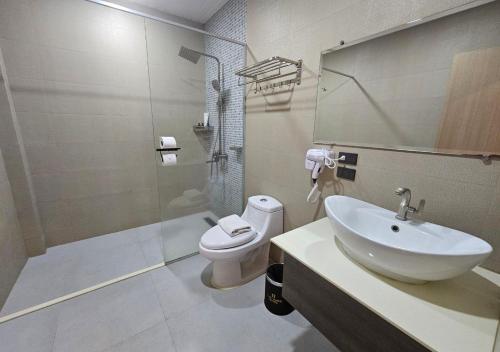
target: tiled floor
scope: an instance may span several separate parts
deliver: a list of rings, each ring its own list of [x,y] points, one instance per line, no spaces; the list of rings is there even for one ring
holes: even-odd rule
[[[208,217],[217,222],[217,217],[211,212],[206,211],[163,222],[163,233],[160,223],[153,224],[49,248],[46,254],[31,258],[27,262],[0,313],[0,317],[47,301],[156,264],[163,262],[162,245],[162,232],[166,238],[166,254],[171,257],[197,251],[200,235],[211,227],[203,218]]]
[[[197,255],[77,298],[0,325],[1,352],[32,352],[76,352],[80,351],[91,352],[103,351],[112,352],[166,352],[170,351],[185,352],[235,352],[256,351],[269,352],[294,351],[321,352],[337,351],[328,341],[297,312],[285,317],[278,317],[268,313],[263,304],[264,277],[260,277],[247,285],[231,290],[220,291],[205,286],[202,281],[202,272],[206,273],[210,262]]]

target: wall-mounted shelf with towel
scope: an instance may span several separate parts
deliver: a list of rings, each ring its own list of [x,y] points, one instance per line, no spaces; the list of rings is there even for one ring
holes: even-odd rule
[[[302,60],[300,59],[296,61],[278,56],[275,56],[238,70],[235,74],[239,76],[238,85],[250,85],[255,83],[255,93],[264,90],[294,85],[300,85],[302,72]],[[261,85],[262,82],[267,82],[269,81],[274,81],[265,85]],[[241,77],[246,78],[246,82],[240,82]],[[291,77],[287,79],[282,79],[285,77]]]

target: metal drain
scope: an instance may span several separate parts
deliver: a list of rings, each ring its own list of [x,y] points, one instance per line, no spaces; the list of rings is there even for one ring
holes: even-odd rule
[[[204,217],[203,220],[212,227],[216,225],[218,225],[216,224],[218,223],[209,217]]]

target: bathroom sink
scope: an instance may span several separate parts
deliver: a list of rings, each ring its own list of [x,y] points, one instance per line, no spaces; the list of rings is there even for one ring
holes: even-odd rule
[[[404,221],[396,219],[396,213],[369,203],[345,196],[336,195],[325,198],[325,208],[335,233],[345,251],[351,258],[370,269],[383,275],[403,282],[418,283],[448,279],[457,276],[470,270],[485,260],[492,251],[492,247],[486,242],[472,235],[446,227],[426,222],[411,220]]]

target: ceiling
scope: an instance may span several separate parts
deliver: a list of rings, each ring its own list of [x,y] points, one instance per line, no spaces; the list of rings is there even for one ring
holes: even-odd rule
[[[209,20],[228,0],[128,0],[128,2],[160,11],[168,14],[173,15],[196,22],[203,24]]]

